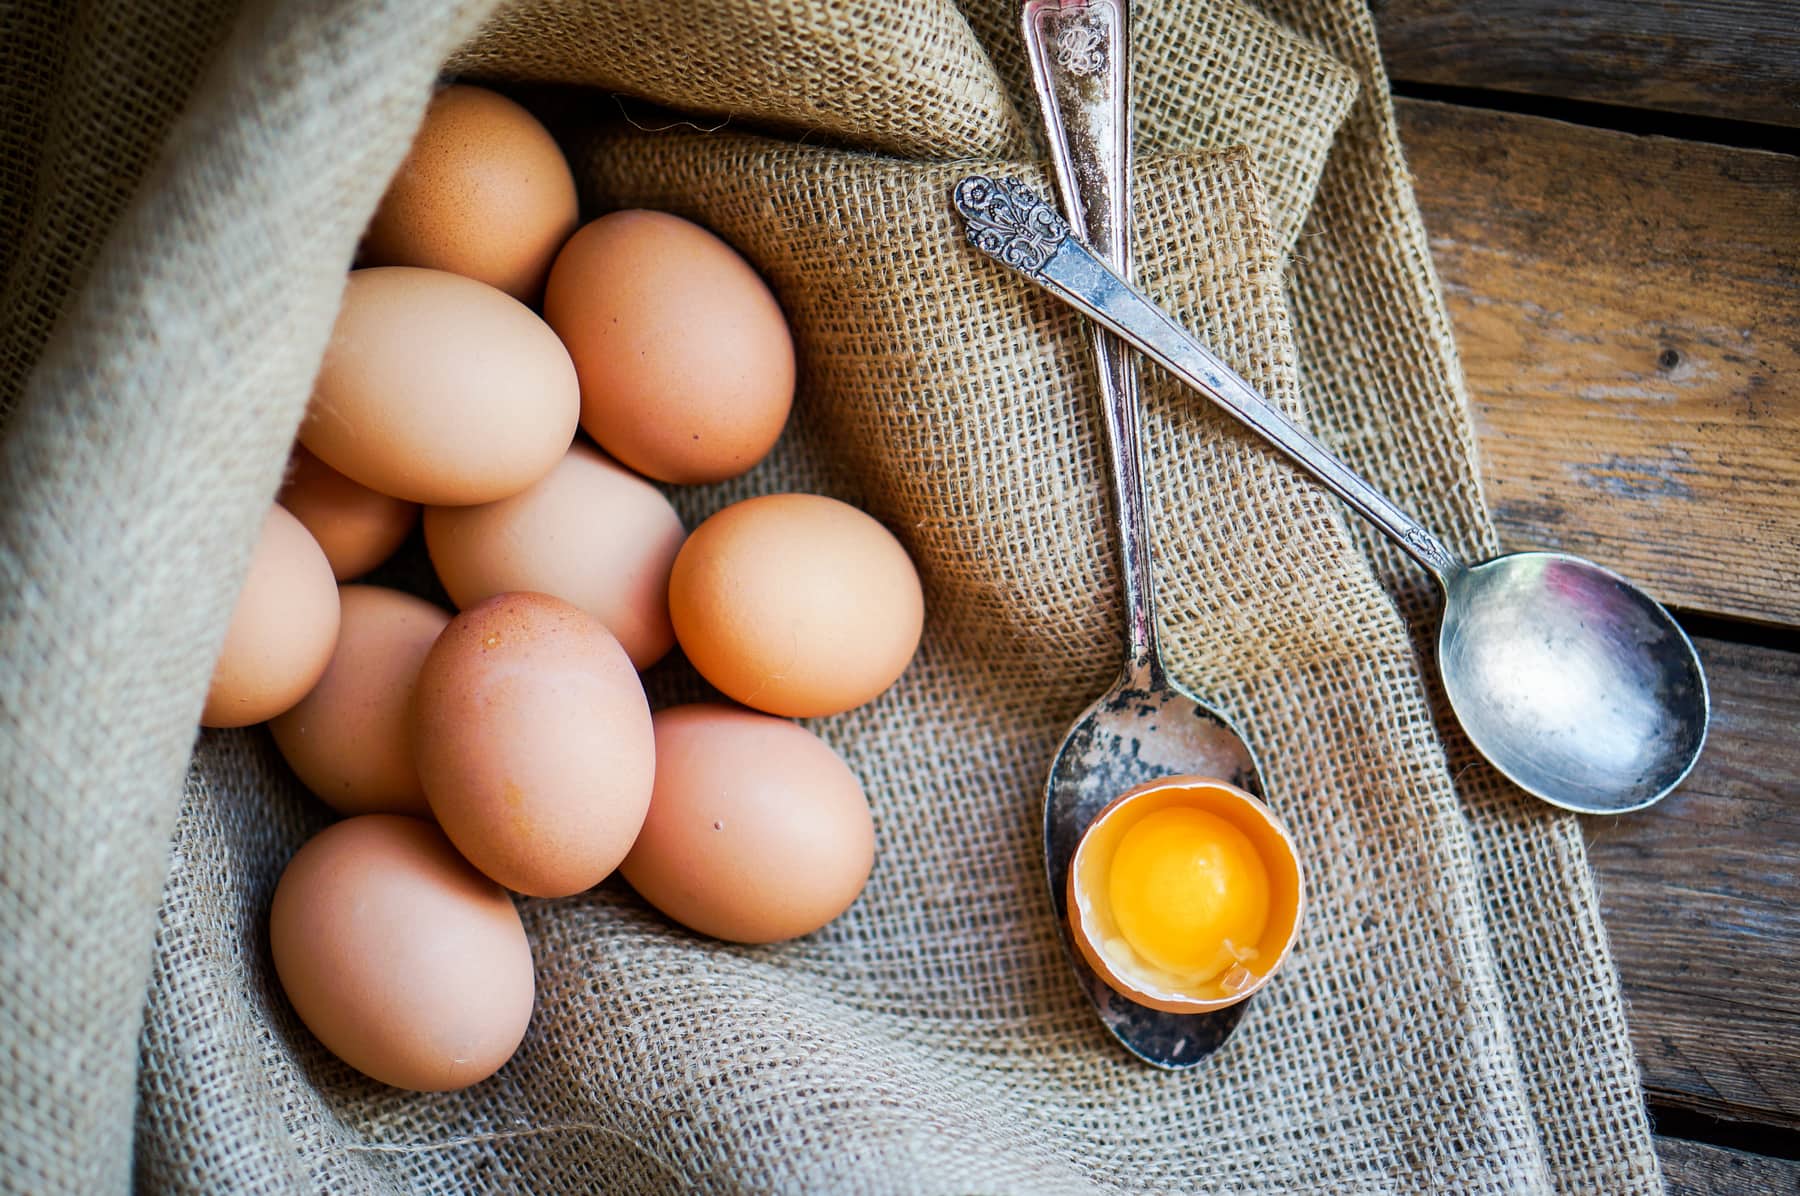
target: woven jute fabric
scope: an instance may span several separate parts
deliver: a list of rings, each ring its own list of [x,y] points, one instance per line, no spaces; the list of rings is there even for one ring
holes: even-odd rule
[[[951,0],[931,0],[894,4],[777,0],[763,5],[726,0],[535,0],[502,8],[479,34],[445,65],[450,73],[514,82],[561,83],[628,93],[717,124],[739,121],[783,130],[792,136],[844,139],[898,155],[929,158],[1003,152],[1022,146],[1026,128],[979,40]]]
[[[715,1],[440,6],[420,0],[194,6],[28,0],[5,9],[0,523],[0,1187],[7,1191],[666,1192],[1657,1191],[1658,1177],[1579,836],[1479,764],[1446,719],[1414,640],[1429,605],[1419,579],[1303,478],[1153,369],[1145,372],[1145,437],[1167,654],[1181,679],[1227,711],[1258,747],[1271,800],[1294,829],[1308,866],[1310,916],[1295,954],[1220,1055],[1182,1076],[1138,1067],[1101,1031],[1072,982],[1047,914],[1038,830],[1043,777],[1062,731],[1117,670],[1121,621],[1093,373],[1079,324],[963,245],[945,195],[971,169],[1005,170],[1041,182],[1011,4]],[[537,963],[538,1003],[521,1053],[492,1079],[459,1093],[424,1096],[376,1086],[324,1053],[284,1003],[267,958],[267,902],[283,864],[329,814],[290,777],[263,731],[194,734],[212,658],[306,399],[357,237],[445,65],[478,78],[578,85],[549,96],[590,210],[652,204],[703,220],[766,275],[793,323],[802,371],[793,422],[773,456],[741,480],[672,494],[690,523],[737,496],[791,488],[841,495],[884,519],[912,550],[928,589],[928,631],[912,669],[874,704],[812,724],[863,778],[878,825],[877,869],[852,911],[808,939],[761,949],[707,943],[667,923],[615,880],[577,898],[520,902]],[[1471,553],[1490,549],[1453,346],[1398,150],[1368,14],[1356,0],[1148,1],[1140,8],[1139,280],[1273,398]],[[623,119],[609,88],[680,109],[694,127]],[[679,660],[646,678],[658,704],[704,692]]]
[[[1309,212],[1337,128],[1358,91],[1358,74],[1314,44],[1248,4],[1225,0],[1204,4],[1173,0],[1146,0],[1133,6],[1133,94],[1137,112],[1135,131],[1140,152],[1207,146],[1244,145],[1251,153],[1268,194],[1270,220],[1280,248],[1290,251]],[[989,47],[995,65],[1021,113],[1035,112],[1028,60],[1020,31],[1020,5],[1012,0],[967,0],[963,7]],[[1041,147],[1043,137],[1034,123],[1031,143]]]

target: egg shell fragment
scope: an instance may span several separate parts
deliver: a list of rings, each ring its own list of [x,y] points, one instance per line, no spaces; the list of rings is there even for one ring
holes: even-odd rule
[[[1083,833],[1071,862],[1065,887],[1070,934],[1086,962],[1107,985],[1138,1004],[1170,1013],[1202,1013],[1221,1009],[1245,1000],[1263,987],[1284,963],[1298,935],[1305,908],[1304,882],[1298,851],[1287,828],[1269,807],[1252,795],[1221,780],[1192,775],[1159,777],[1126,791],[1102,809]],[[1160,811],[1187,809],[1209,813],[1232,825],[1250,840],[1261,859],[1266,881],[1267,914],[1259,939],[1236,945],[1239,962],[1220,975],[1195,980],[1171,974],[1133,953],[1110,908],[1111,870],[1118,848],[1133,826]]]
[[[451,616],[428,601],[398,591],[365,584],[340,587],[341,622],[335,650],[321,679],[299,703],[270,722],[270,730],[281,753],[305,785],[339,813],[348,815],[383,812],[431,816],[413,757],[411,704],[420,669],[431,647]]]
[[[631,659],[602,623],[576,606],[547,595],[526,592],[497,595],[455,616],[435,643],[422,666],[415,698],[415,758],[431,809],[448,836],[479,870],[510,889],[532,896],[557,897],[582,891],[604,880],[626,855],[641,826],[650,801],[655,755],[650,710]]]
[[[537,591],[570,601],[601,620],[616,636],[640,671],[659,660],[675,642],[668,611],[668,577],[687,530],[669,502],[655,486],[579,441],[550,473],[523,493],[488,505],[428,508],[424,521],[426,540],[436,572],[452,599],[463,609],[506,591]]]
[[[296,445],[277,501],[305,526],[319,543],[340,582],[362,576],[392,556],[420,519],[419,505],[376,492],[332,469],[302,446]]]
[[[731,246],[705,228],[670,213],[628,209],[604,215],[579,229],[558,255],[545,291],[544,316],[564,339],[580,376],[582,425],[606,452],[637,472],[662,481],[689,484],[717,481],[743,474],[767,454],[780,436],[794,398],[795,360],[792,338],[778,301],[751,265]]]
[[[408,155],[391,182],[360,246],[363,264],[427,267],[463,275],[500,289],[525,303],[537,301],[552,262],[579,221],[576,187],[570,169],[552,135],[526,109],[509,98],[483,88],[457,84],[440,90],[432,99]]]
[[[281,985],[306,1027],[339,1059],[382,1083],[423,1092],[464,1088],[491,1075],[511,1057],[527,1032],[536,986],[530,946],[518,914],[508,894],[469,865],[436,827],[416,818],[367,814],[328,826],[295,854],[276,885],[270,917],[271,951]]]
[[[812,732],[794,722],[720,704],[694,704],[666,709],[655,714],[657,773],[648,817],[620,872],[644,898],[674,920],[712,937],[743,943],[768,943],[811,933],[843,914],[862,891],[873,867],[875,829],[861,784],[840,757]]]
[[[827,716],[861,705],[889,688],[909,664],[923,632],[923,597],[919,578],[903,546],[879,522],[846,503],[813,494],[779,494],[748,499],[715,513],[692,532],[675,561],[670,580],[670,611],[676,634],[687,656],[704,677],[728,697],[765,712],[791,717]]]
[[[375,491],[412,502],[454,505],[494,501],[522,491],[549,472],[569,448],[580,412],[579,388],[569,355],[551,328],[520,302],[488,285],[446,272],[408,267],[385,267],[352,271],[299,437],[305,447],[334,469]]]
[[[292,707],[312,688],[329,664],[339,627],[339,603],[336,583],[328,560],[316,541],[290,512],[276,504],[267,512],[246,580],[240,590],[210,684],[200,723],[208,727],[237,727],[265,721]]]

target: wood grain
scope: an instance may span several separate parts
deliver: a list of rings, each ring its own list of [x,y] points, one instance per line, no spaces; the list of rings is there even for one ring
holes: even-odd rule
[[[1590,0],[1574,5],[1558,0],[1379,0],[1373,5],[1386,67],[1394,79],[1464,87],[1487,88],[1789,126],[1800,125],[1800,26],[1792,0],[1702,0],[1649,4],[1636,0]]]
[[[1657,1137],[1656,1149],[1663,1167],[1667,1196],[1792,1196],[1800,1191],[1800,1163],[1676,1138]]]
[[[1403,99],[1398,105],[1401,132],[1469,380],[1487,497],[1507,546],[1560,548],[1595,560],[1641,582],[1666,603],[1731,617],[1800,624],[1800,220],[1800,158],[1588,129],[1536,118]]]
[[[1792,1127],[1800,1126],[1800,973],[1795,964],[1795,943],[1800,941],[1800,904],[1795,901],[1795,873],[1800,867],[1800,781],[1794,732],[1800,684],[1800,654],[1703,639],[1696,641],[1708,675],[1715,713],[1706,749],[1690,780],[1663,802],[1639,814],[1584,820],[1604,918],[1628,1003],[1628,1018],[1649,1099],[1722,1117]]]

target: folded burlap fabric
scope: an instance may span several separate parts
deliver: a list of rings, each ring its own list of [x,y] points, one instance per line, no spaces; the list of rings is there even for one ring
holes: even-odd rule
[[[0,1187],[10,1191],[572,1191],[643,1192],[1656,1191],[1660,1184],[1578,832],[1499,781],[1443,722],[1402,611],[1423,608],[1421,582],[1307,482],[1157,372],[1146,371],[1146,441],[1170,663],[1247,731],[1308,862],[1312,912],[1295,955],[1222,1053],[1174,1077],[1133,1065],[1101,1031],[1071,980],[1044,903],[1037,829],[1043,777],[1062,730],[1116,668],[1120,625],[1093,379],[1080,326],[964,246],[944,196],[960,174],[993,167],[1040,179],[1011,3],[849,0],[469,3],[164,5],[25,2],[0,57],[8,170],[0,173],[0,412]],[[703,942],[663,921],[616,881],[576,898],[521,903],[538,965],[538,1005],[524,1048],[497,1077],[458,1094],[406,1094],[366,1081],[323,1052],[284,1004],[266,955],[268,894],[292,850],[326,820],[258,730],[193,735],[214,652],[304,404],[355,243],[444,65],[481,78],[586,85],[551,96],[589,208],[663,206],[710,224],[762,269],[793,321],[802,367],[794,420],[775,455],[744,479],[675,495],[690,522],[745,493],[805,488],[860,502],[906,541],[928,585],[927,638],[903,682],[871,706],[814,724],[864,779],[878,822],[877,871],[851,913],[805,941],[754,950]],[[1453,347],[1398,149],[1369,19],[1359,0],[1278,0],[1260,6],[1145,0],[1139,15],[1139,279],[1251,379],[1464,549],[1490,549]],[[689,112],[708,131],[621,121],[614,88]],[[693,695],[699,682],[679,663],[651,674],[656,701]]]

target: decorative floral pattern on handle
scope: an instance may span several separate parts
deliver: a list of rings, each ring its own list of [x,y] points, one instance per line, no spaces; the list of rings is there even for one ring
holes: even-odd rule
[[[1436,537],[1422,528],[1414,527],[1406,531],[1402,537],[1403,541],[1415,551],[1415,555],[1424,563],[1435,569],[1441,574],[1449,572],[1455,567],[1456,563]]]
[[[1014,268],[1035,273],[1045,265],[1070,234],[1069,225],[1049,203],[1016,179],[973,175],[962,180],[953,191],[953,203],[966,220],[968,239],[977,249]]]

